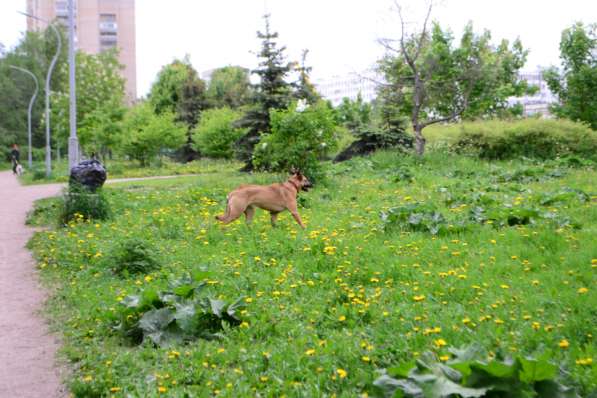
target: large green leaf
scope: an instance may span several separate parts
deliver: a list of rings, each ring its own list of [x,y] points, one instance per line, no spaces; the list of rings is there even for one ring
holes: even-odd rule
[[[572,389],[562,385],[552,380],[546,380],[535,383],[535,390],[540,398],[580,398],[580,396]]]
[[[120,302],[121,305],[123,305],[128,308],[135,308],[139,306],[140,300],[140,296],[138,295],[131,295],[124,297]]]
[[[233,303],[228,306],[226,310],[226,314],[232,319],[228,319],[229,321],[231,320],[240,321],[240,319],[237,315],[237,311],[240,310],[244,309],[246,305],[243,297],[240,297]]]
[[[176,310],[174,317],[178,326],[179,326],[181,330],[187,334],[191,334],[192,335],[195,331],[197,324],[195,316],[196,314],[196,308],[193,302],[187,302],[182,304],[178,304],[175,306]]]
[[[423,391],[415,382],[403,379],[399,380],[391,377],[385,374],[375,380],[373,384],[377,389],[378,395],[388,398],[404,397],[407,398],[423,398]]]
[[[532,383],[534,382],[552,379],[556,376],[557,370],[556,366],[544,360],[538,360],[527,358],[521,357],[517,359],[520,361],[522,368],[520,374],[520,380],[527,383]]]
[[[210,297],[209,301],[211,312],[219,318],[222,318],[222,313],[226,306],[225,302],[221,300],[211,299]]]
[[[461,386],[461,385],[443,377],[439,377],[428,385],[424,387],[424,391],[430,393],[428,397],[446,398],[456,396],[466,398],[483,397],[490,389],[489,387],[481,388],[470,388]]]
[[[155,344],[160,345],[165,337],[164,335],[168,326],[174,321],[174,312],[168,308],[163,308],[155,310],[150,310],[143,315],[139,321],[139,328],[143,331],[144,337],[149,337]]]

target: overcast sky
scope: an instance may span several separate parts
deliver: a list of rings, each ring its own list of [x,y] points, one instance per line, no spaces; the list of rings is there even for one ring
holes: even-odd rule
[[[313,77],[317,79],[333,75],[360,71],[374,64],[383,51],[376,41],[379,37],[396,36],[400,33],[396,15],[391,11],[394,0],[136,0],[137,47],[137,80],[139,96],[146,94],[161,66],[188,54],[199,72],[228,64],[254,67],[257,61],[253,52],[259,50],[260,43],[256,36],[256,31],[264,28],[262,16],[266,10],[270,13],[272,26],[280,35],[280,43],[286,46],[289,59],[296,60],[304,47],[310,50],[308,63],[313,66]],[[525,70],[534,70],[538,66],[558,64],[560,32],[575,21],[597,22],[597,0],[443,0],[434,10],[431,18],[452,29],[458,36],[467,21],[472,21],[476,30],[489,29],[495,42],[503,38],[512,40],[519,36],[530,53]],[[16,10],[26,10],[26,0],[0,0],[0,42],[9,48],[16,44],[25,29],[25,18],[16,14]],[[404,0],[408,20],[414,24],[420,21],[422,0]]]

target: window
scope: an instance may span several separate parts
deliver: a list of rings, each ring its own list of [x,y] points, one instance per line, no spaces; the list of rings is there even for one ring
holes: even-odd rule
[[[99,22],[100,44],[100,50],[103,51],[117,46],[117,34],[118,28],[116,20],[116,14],[100,14]]]

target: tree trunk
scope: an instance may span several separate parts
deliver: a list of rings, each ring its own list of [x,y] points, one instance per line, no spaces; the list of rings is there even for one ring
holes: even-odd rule
[[[422,126],[418,125],[414,125],[415,139],[415,146],[416,152],[418,156],[422,156],[424,153],[426,141],[422,134]]]

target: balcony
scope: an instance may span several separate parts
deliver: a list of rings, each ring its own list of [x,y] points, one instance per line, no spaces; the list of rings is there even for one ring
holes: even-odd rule
[[[107,32],[117,32],[118,28],[117,23],[115,22],[101,22],[100,21],[99,26],[100,33]]]

